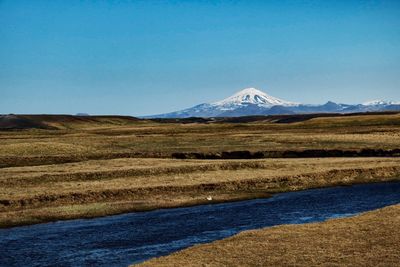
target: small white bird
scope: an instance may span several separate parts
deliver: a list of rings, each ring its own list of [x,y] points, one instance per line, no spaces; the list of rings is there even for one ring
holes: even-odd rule
[[[208,196],[207,199],[209,201],[213,200],[214,199],[210,196]]]

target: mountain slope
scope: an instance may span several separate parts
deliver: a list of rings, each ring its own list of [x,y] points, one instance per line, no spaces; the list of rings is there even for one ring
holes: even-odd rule
[[[213,103],[205,103],[186,109],[174,112],[163,114],[148,116],[144,118],[177,118],[200,117],[233,117],[257,115],[282,115],[293,114],[316,113],[346,113],[361,112],[384,111],[395,111],[400,110],[400,102],[394,102],[378,100],[367,102],[363,104],[352,105],[346,104],[338,104],[330,101],[322,105],[307,105],[288,101],[271,96],[266,93],[255,88],[246,88],[227,98]]]
[[[229,97],[225,99],[211,104],[213,106],[217,107],[222,110],[232,110],[239,107],[246,105],[256,105],[260,107],[269,108],[275,106],[295,106],[299,104],[297,103],[289,102],[269,95],[255,88],[246,88]]]

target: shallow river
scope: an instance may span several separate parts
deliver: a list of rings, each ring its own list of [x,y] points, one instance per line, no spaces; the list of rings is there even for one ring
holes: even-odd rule
[[[393,204],[400,203],[400,182],[395,182],[309,190],[298,192],[278,194],[270,198],[253,200],[222,204],[205,205],[187,208],[180,208],[127,214],[94,219],[64,221],[5,229],[0,229],[0,266],[125,266],[154,257],[168,254],[194,244],[208,242],[230,236],[240,231],[265,227],[282,224],[297,224],[321,221],[331,218],[347,216]]]

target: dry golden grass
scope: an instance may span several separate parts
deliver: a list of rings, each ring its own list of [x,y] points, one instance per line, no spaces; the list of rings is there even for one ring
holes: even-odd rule
[[[229,238],[208,244],[198,245],[172,254],[168,256],[153,259],[137,266],[400,266],[400,227],[400,204],[362,214],[354,217],[330,220],[325,222],[299,225],[284,225],[258,230],[246,231]]]
[[[400,158],[360,158],[217,160],[184,160],[170,159],[173,153],[190,152],[220,155],[228,151],[301,151],[309,149],[336,149],[340,152],[348,150],[373,149],[391,150],[400,148],[400,114],[394,114],[316,118],[306,121],[288,124],[276,123],[267,120],[250,123],[219,123],[199,124],[159,123],[120,117],[100,117],[42,116],[48,125],[58,128],[53,130],[38,129],[11,131],[0,131],[0,227],[41,222],[60,219],[100,216],[130,211],[207,203],[206,196],[213,195],[215,202],[228,201],[265,196],[277,192],[336,185],[390,180],[399,178]]]
[[[58,126],[61,130],[32,130],[5,132],[0,132],[0,166],[18,166],[78,161],[85,159],[117,158],[122,156],[153,157],[167,157],[176,152],[191,152],[212,153],[224,151],[237,151],[241,150],[258,151],[270,151],[320,149],[356,150],[365,148],[376,149],[387,149],[400,148],[400,114],[380,115],[322,118],[317,118],[302,122],[288,124],[267,122],[241,123],[183,124],[171,123],[158,123],[146,121],[123,123],[117,120],[113,124],[109,121],[90,123],[51,123]]]
[[[162,159],[132,159],[97,160],[74,163],[35,166],[0,168],[0,226],[6,226],[68,218],[91,217],[113,214],[130,211],[146,210],[167,207],[174,207],[208,203],[207,196],[212,195],[214,203],[267,196],[272,193],[328,186],[394,180],[400,178],[400,158],[355,158],[289,159],[231,160],[184,160]],[[100,205],[98,209],[92,209],[93,205]]]

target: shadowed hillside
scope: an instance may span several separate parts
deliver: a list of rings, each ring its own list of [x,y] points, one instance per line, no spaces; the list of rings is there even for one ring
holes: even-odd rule
[[[391,112],[377,112],[355,113],[342,114],[340,113],[320,113],[304,114],[282,115],[255,116],[226,117],[201,118],[197,117],[181,118],[154,118],[149,120],[156,122],[165,123],[240,123],[261,122],[284,123],[292,123],[306,121],[314,118],[335,117],[347,117],[358,116],[381,115],[388,115],[399,114],[400,112],[395,111]]]
[[[8,115],[0,115],[0,130],[29,129],[61,129],[76,128],[83,127],[89,125],[98,126],[105,125],[103,126],[112,125],[122,125],[130,123],[140,121],[137,118],[128,116],[84,116],[62,115],[17,115],[12,114]]]
[[[141,119],[129,116],[106,115],[100,116],[78,115],[49,115],[45,114],[41,115],[17,115],[13,114],[5,115],[0,115],[0,130],[42,129],[67,129],[91,127],[112,126],[118,126],[127,125],[141,121],[143,122],[152,121],[158,123],[177,123],[181,124],[198,123],[251,123],[258,122],[281,123],[293,123],[305,121],[317,118],[327,118],[346,117],[363,116],[380,115],[382,116],[399,114],[399,112],[368,112],[366,113],[353,113],[349,114],[329,113],[304,114],[282,115],[256,116],[228,117],[204,118],[197,117],[185,118],[167,118]]]

